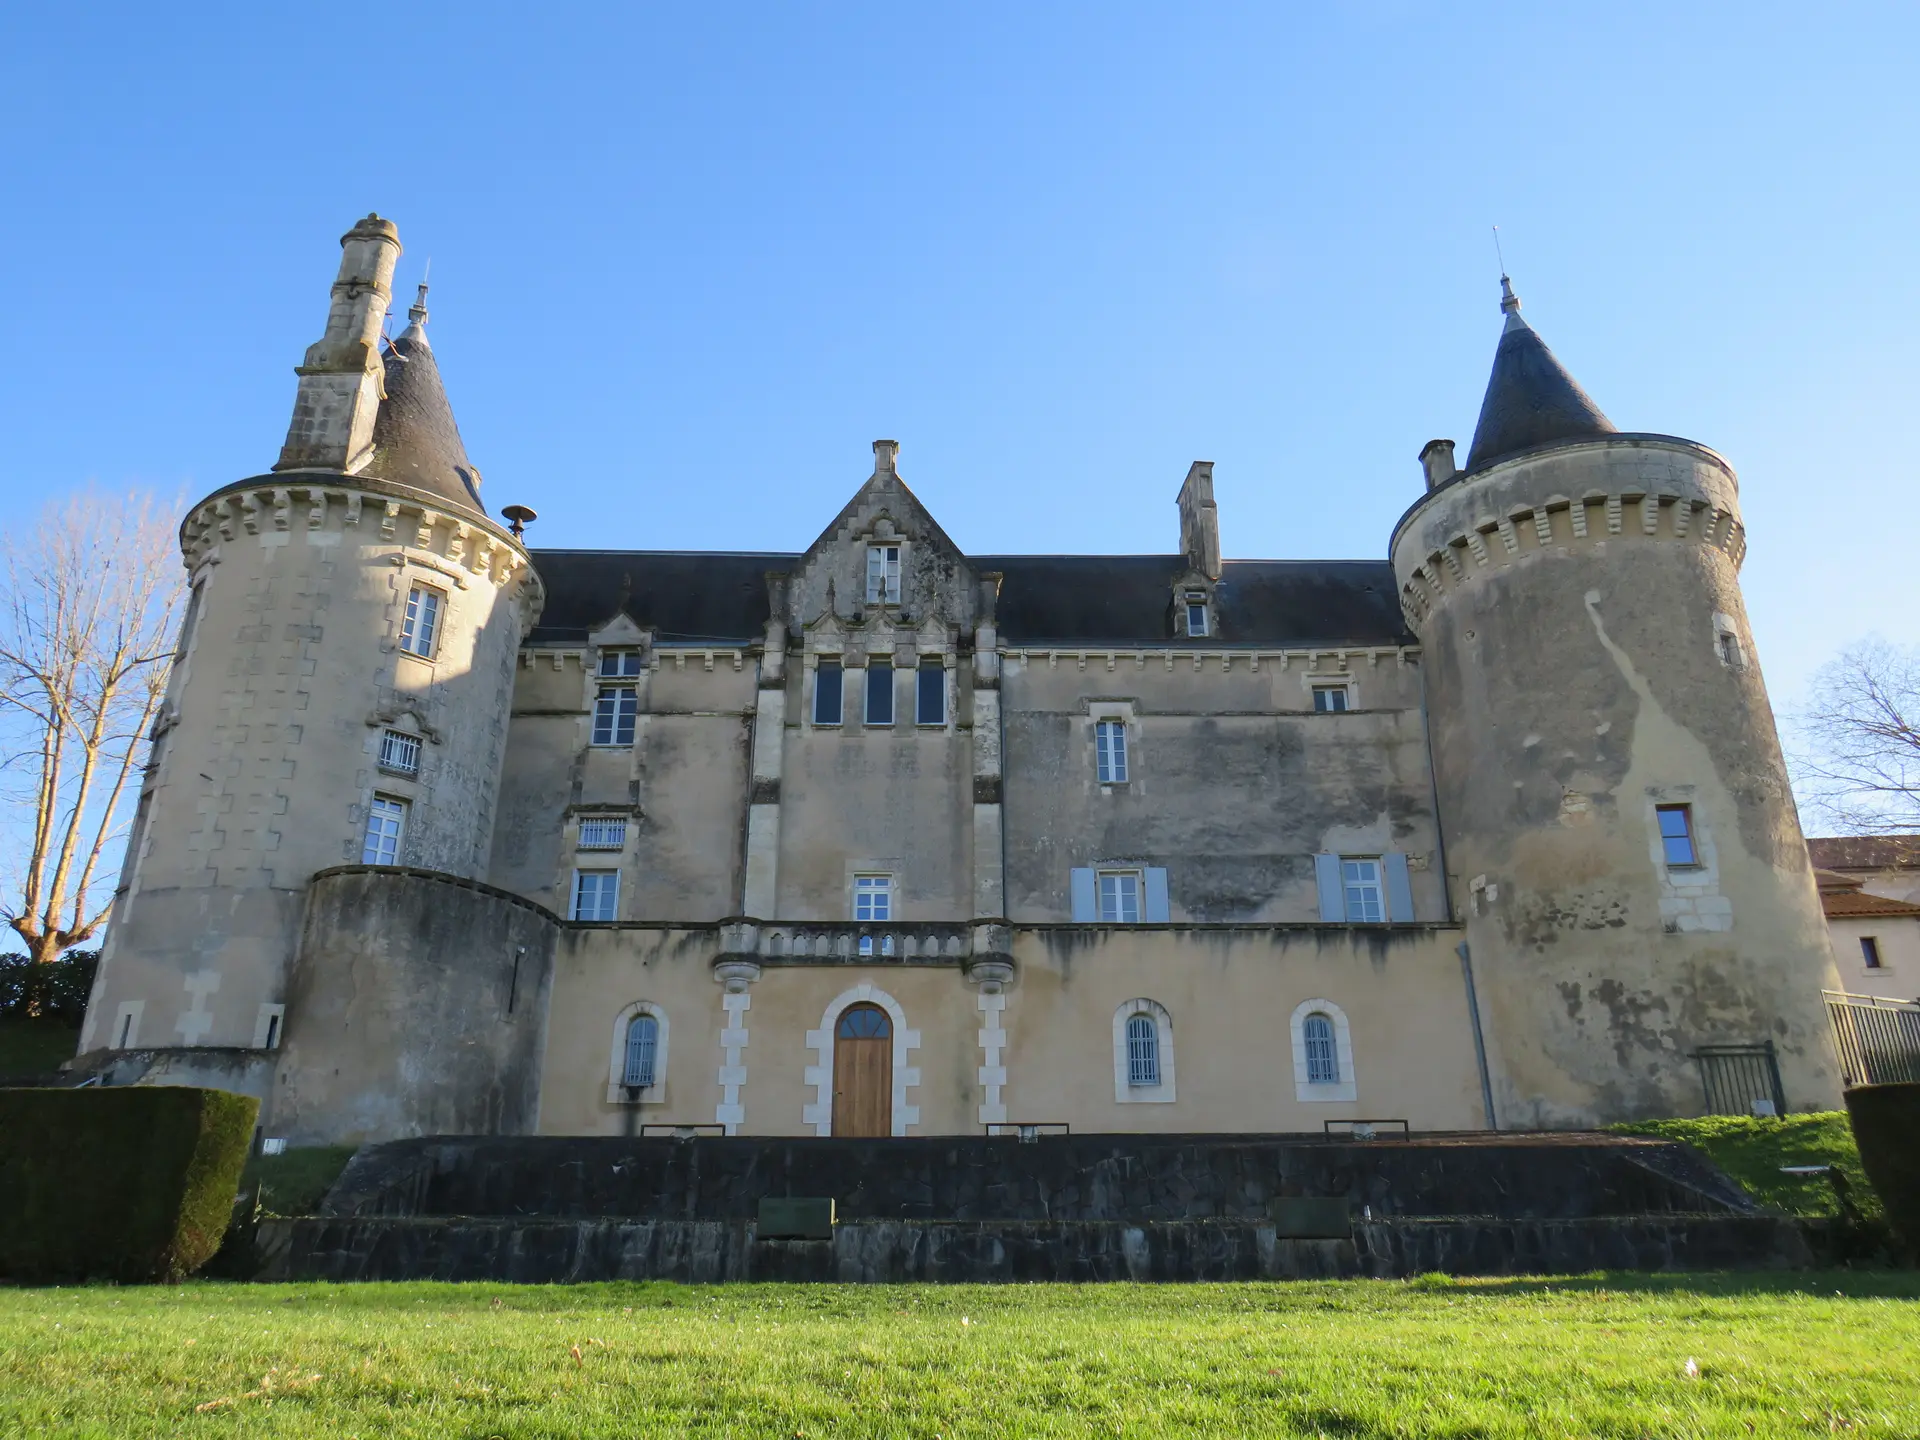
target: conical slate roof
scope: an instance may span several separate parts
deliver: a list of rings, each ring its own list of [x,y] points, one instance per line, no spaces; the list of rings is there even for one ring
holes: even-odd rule
[[[409,313],[410,325],[390,345],[385,358],[385,398],[376,414],[373,435],[373,456],[365,471],[368,475],[432,494],[464,508],[487,513],[479,494],[480,478],[467,456],[426,335],[425,284]]]
[[[1617,429],[1519,314],[1520,303],[1504,274],[1502,309],[1507,315],[1465,467],[1469,472],[1516,452],[1559,441],[1615,433]]]

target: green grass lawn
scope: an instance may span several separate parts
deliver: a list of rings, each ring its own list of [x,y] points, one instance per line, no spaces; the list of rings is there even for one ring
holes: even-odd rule
[[[1781,1166],[1838,1165],[1851,1182],[1854,1202],[1869,1218],[1884,1213],[1863,1171],[1846,1112],[1797,1113],[1776,1120],[1732,1115],[1635,1122],[1612,1127],[1615,1133],[1648,1135],[1690,1143],[1705,1153],[1721,1169],[1765,1204],[1795,1216],[1832,1216],[1838,1212],[1834,1192],[1825,1178],[1799,1178],[1781,1174]]]
[[[0,1433],[8,1436],[589,1437],[692,1435],[898,1437],[1289,1435],[1447,1437],[1920,1435],[1920,1276],[1909,1271],[1830,1274],[1164,1286],[1021,1287],[246,1285],[0,1291]]]

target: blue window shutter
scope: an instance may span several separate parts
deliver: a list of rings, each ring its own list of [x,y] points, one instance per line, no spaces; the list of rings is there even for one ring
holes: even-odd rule
[[[1314,858],[1321,921],[1344,922],[1346,917],[1339,855],[1330,853],[1318,853]]]
[[[1383,856],[1387,893],[1387,917],[1390,922],[1405,923],[1415,920],[1407,855],[1400,852],[1388,852]]]
[[[1145,889],[1144,920],[1148,923],[1170,923],[1170,906],[1166,868],[1150,867],[1144,870]]]
[[[1070,873],[1070,889],[1072,918],[1075,923],[1095,923],[1098,915],[1095,891],[1095,871],[1090,868],[1073,868]]]

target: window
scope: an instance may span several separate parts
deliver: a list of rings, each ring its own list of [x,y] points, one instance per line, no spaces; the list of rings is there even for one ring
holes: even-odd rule
[[[367,819],[363,847],[362,863],[373,865],[397,865],[408,804],[402,800],[376,795],[372,800]]]
[[[409,592],[400,639],[400,650],[419,656],[429,657],[433,654],[438,630],[442,598],[438,591],[424,586],[413,586]]]
[[[891,877],[884,875],[859,875],[854,879],[854,918],[857,923],[888,923],[891,919]]]
[[[1127,1069],[1128,1085],[1133,1086],[1157,1086],[1160,1082],[1159,1051],[1156,1019],[1151,1014],[1134,1014],[1126,1021]]]
[[[1385,919],[1380,863],[1377,859],[1341,857],[1341,876],[1344,895],[1345,919],[1350,923],[1380,923]]]
[[[916,672],[916,724],[940,727],[946,723],[946,680],[944,663],[939,661],[923,661]]]
[[[1337,1043],[1333,1023],[1327,1015],[1317,1012],[1306,1017],[1302,1026],[1308,1084],[1338,1084],[1341,1079]]]
[[[889,663],[872,662],[868,664],[865,698],[865,724],[872,726],[889,726],[894,721],[894,699],[893,666]]]
[[[1344,683],[1335,685],[1316,685],[1312,687],[1314,711],[1324,713],[1339,713],[1348,711],[1350,698],[1348,688]]]
[[[627,827],[626,817],[595,816],[582,818],[579,823],[579,835],[578,848],[585,850],[621,850],[624,846]]]
[[[418,773],[422,745],[418,738],[395,730],[386,730],[382,736],[378,759],[379,768],[403,775],[414,775]]]
[[[1140,872],[1129,871],[1102,871],[1098,873],[1098,915],[1101,923],[1131,924],[1140,922]]]
[[[637,678],[642,672],[642,653],[636,650],[606,650],[601,653],[598,672],[601,678]]]
[[[1098,781],[1102,784],[1122,784],[1128,781],[1128,765],[1125,721],[1104,720],[1096,723],[1095,732]]]
[[[630,685],[601,685],[597,690],[593,723],[592,744],[596,746],[630,746],[634,743],[638,709],[637,688]]]
[[[580,921],[613,921],[617,919],[619,873],[615,871],[575,870],[569,919]]]
[[[1863,936],[1860,940],[1863,960],[1866,968],[1873,969],[1884,968],[1877,939],[1877,937]]]
[[[1696,867],[1698,862],[1691,821],[1690,805],[1666,805],[1655,807],[1665,862],[1670,867]]]
[[[656,1061],[659,1031],[658,1021],[653,1015],[643,1013],[633,1017],[627,1028],[623,1084],[629,1088],[640,1089],[651,1088],[656,1082]]]
[[[867,603],[882,605],[898,605],[901,599],[901,553],[899,545],[870,545],[867,550]]]
[[[1185,598],[1186,632],[1189,637],[1205,637],[1210,633],[1208,608],[1205,596],[1198,594],[1190,594]]]
[[[843,671],[839,661],[819,661],[816,672],[813,713],[813,723],[817,726],[839,726],[842,722]]]

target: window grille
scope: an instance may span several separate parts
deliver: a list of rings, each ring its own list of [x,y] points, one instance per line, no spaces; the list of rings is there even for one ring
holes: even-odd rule
[[[1381,882],[1380,864],[1377,859],[1341,857],[1342,880],[1345,898],[1345,919],[1350,923],[1379,923],[1384,921],[1385,913]]]
[[[1690,805],[1669,805],[1656,807],[1657,818],[1665,862],[1669,866],[1691,867],[1698,864],[1696,849],[1691,822]]]
[[[400,774],[413,775],[418,774],[422,744],[418,738],[398,731],[386,730],[383,734],[380,747],[378,762],[380,768]]]
[[[869,663],[867,670],[865,701],[865,724],[872,726],[888,726],[894,722],[894,672],[891,663]]]
[[[1101,923],[1131,924],[1140,922],[1140,877],[1137,871],[1103,871],[1098,874],[1099,916]]]
[[[899,604],[901,597],[901,554],[899,545],[869,545],[867,552],[867,603],[872,604]]]
[[[1122,721],[1101,721],[1096,724],[1096,745],[1098,780],[1102,784],[1115,784],[1126,783],[1128,779],[1128,763],[1126,733],[1126,724]]]
[[[921,664],[916,673],[916,724],[937,726],[946,724],[946,681],[944,664],[939,661]]]
[[[606,650],[601,653],[598,672],[601,678],[637,678],[642,672],[642,653],[636,650]]]
[[[843,670],[839,662],[822,660],[817,665],[815,680],[813,722],[817,726],[839,726],[843,721]]]
[[[364,837],[362,863],[374,865],[397,865],[407,809],[406,801],[376,795],[371,802]]]
[[[1318,1012],[1306,1017],[1302,1029],[1307,1070],[1307,1079],[1310,1084],[1337,1084],[1340,1080],[1340,1072],[1337,1043],[1334,1027],[1329,1017]]]
[[[1317,686],[1313,687],[1314,708],[1316,712],[1329,713],[1345,713],[1349,707],[1349,698],[1348,686],[1343,685]]]
[[[609,922],[617,919],[619,873],[614,871],[575,870],[569,918],[578,921]]]
[[[624,848],[627,826],[625,817],[582,817],[579,827],[579,848],[585,850],[618,850]]]
[[[655,1071],[659,1029],[657,1018],[650,1014],[639,1014],[631,1020],[627,1028],[624,1076],[623,1082],[627,1087],[645,1089],[656,1084]]]
[[[409,591],[400,639],[400,647],[403,651],[424,657],[430,657],[434,652],[441,606],[441,596],[438,591],[422,586],[414,586]]]
[[[630,746],[634,743],[638,709],[637,688],[625,685],[603,685],[597,690],[591,743],[596,746]]]
[[[1147,1014],[1135,1014],[1127,1019],[1126,1030],[1128,1081],[1129,1086],[1156,1086],[1160,1084],[1158,1029],[1154,1016]]]
[[[891,880],[889,876],[864,875],[854,877],[854,919],[860,923],[888,923],[891,919]]]

